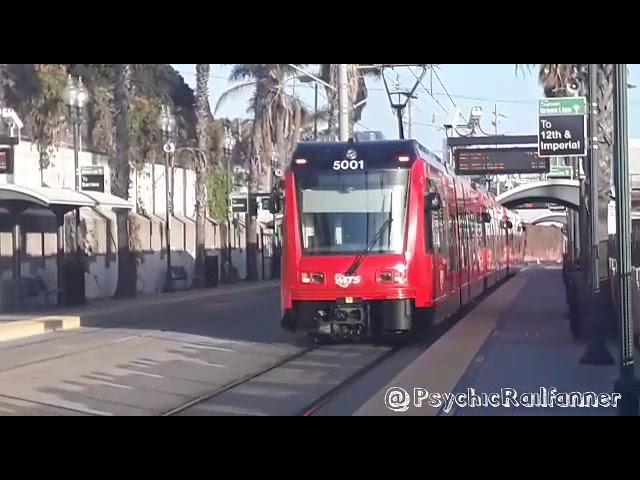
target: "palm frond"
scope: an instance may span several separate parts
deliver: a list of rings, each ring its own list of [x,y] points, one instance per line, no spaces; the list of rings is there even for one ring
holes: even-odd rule
[[[223,92],[217,101],[216,106],[215,104],[213,115],[215,116],[223,104],[232,98],[242,93],[248,92],[251,87],[255,87],[257,83],[256,81],[250,81],[230,87],[230,88]]]

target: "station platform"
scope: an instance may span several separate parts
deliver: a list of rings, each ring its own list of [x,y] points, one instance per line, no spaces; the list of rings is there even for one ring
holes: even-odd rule
[[[612,407],[614,382],[618,375],[618,366],[583,366],[579,362],[587,346],[573,339],[569,329],[569,320],[561,269],[555,267],[527,267],[484,299],[434,344],[398,374],[356,411],[354,415],[433,416],[506,416],[590,415],[605,416],[616,415],[616,409]],[[616,342],[608,342],[609,351],[617,363],[618,353]],[[570,394],[575,393],[596,395],[571,400]],[[593,406],[593,396],[598,396],[597,406]]]
[[[279,285],[279,281],[275,280],[224,285],[214,289],[200,289],[181,291],[170,293],[158,293],[143,295],[130,299],[122,299],[108,298],[89,301],[84,305],[76,307],[50,307],[29,312],[13,313],[0,313],[0,344],[6,341],[22,339],[46,333],[62,331],[76,330],[98,316],[111,315],[115,319],[133,308],[147,308],[160,305],[166,305],[170,309],[172,305],[240,293],[250,294],[257,291],[276,289]]]

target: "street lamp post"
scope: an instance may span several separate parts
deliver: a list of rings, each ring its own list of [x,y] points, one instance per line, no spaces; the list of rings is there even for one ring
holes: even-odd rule
[[[69,74],[65,91],[66,102],[69,112],[69,117],[72,125],[73,135],[74,161],[74,180],[75,190],[80,190],[79,150],[78,144],[80,135],[80,130],[82,122],[82,113],[88,98],[87,92],[80,77],[77,82]]]
[[[313,83],[315,92],[314,105],[314,140],[317,141],[318,139],[318,105],[319,83],[314,76],[302,75],[294,78],[305,84]]]
[[[236,142],[236,140],[229,126],[225,126],[224,152],[226,157],[227,183],[229,208],[227,210],[227,243],[228,255],[227,260],[230,266],[232,263],[231,230],[230,210],[231,206],[231,196],[233,188],[233,175],[231,167],[231,159]]]
[[[171,156],[175,151],[175,144],[170,139],[175,127],[175,119],[172,114],[170,106],[163,104],[160,119],[160,125],[163,136],[163,149],[165,157],[165,191],[166,195],[165,200],[165,225],[166,247],[167,248],[166,259],[167,267],[165,291],[169,292],[173,291],[171,256],[170,221],[172,213],[172,197],[170,177],[170,164]]]
[[[68,109],[70,122],[72,126],[73,136],[74,164],[74,188],[77,192],[81,190],[79,159],[79,142],[81,131],[83,109],[86,104],[88,95],[81,78],[76,82],[70,74],[65,89],[65,99]],[[80,239],[79,237],[80,215],[79,208],[75,208],[75,212],[76,228],[75,226],[76,244],[75,249],[79,252]]]

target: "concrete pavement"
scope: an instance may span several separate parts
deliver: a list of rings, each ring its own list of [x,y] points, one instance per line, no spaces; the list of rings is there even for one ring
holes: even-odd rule
[[[158,415],[209,391],[268,366],[308,345],[281,331],[279,324],[279,290],[273,285],[257,288],[229,290],[223,295],[195,295],[177,302],[137,303],[113,313],[114,306],[94,310],[82,320],[86,326],[72,333],[52,333],[24,339],[5,342],[0,345],[0,415],[46,415],[69,414],[100,415]]]
[[[144,309],[166,305],[175,305],[231,295],[239,293],[250,295],[254,292],[274,289],[278,287],[278,281],[264,281],[266,282],[227,285],[214,289],[187,291],[177,292],[169,294],[152,294],[130,299],[104,299],[92,302],[80,307],[60,308],[20,314],[0,314],[0,342],[34,336],[53,331],[66,331],[76,329],[83,325],[90,324],[89,319],[111,317],[111,324],[116,322],[122,312],[126,312],[132,309]]]
[[[352,405],[350,412],[339,409],[343,399],[338,398],[319,413],[327,415],[350,414],[369,416],[407,415],[412,416],[454,415],[458,416],[523,415],[615,415],[615,408],[574,408],[533,406],[472,406],[454,403],[450,409],[443,408],[443,395],[466,395],[471,388],[476,393],[499,393],[504,389],[511,389],[519,395],[539,393],[541,388],[556,389],[556,393],[587,392],[612,394],[614,381],[617,376],[617,366],[589,366],[580,364],[579,360],[585,350],[585,345],[574,340],[570,335],[561,271],[554,267],[534,268],[522,272],[500,288],[481,303],[432,346],[396,374],[380,383],[380,372],[373,372],[348,394],[356,397],[358,389],[371,389],[370,383],[377,386],[361,405]],[[388,409],[389,390],[401,388],[408,394],[407,410],[400,412]],[[427,399],[417,409],[415,388],[425,389],[419,395],[429,392],[429,399],[436,399],[430,404]],[[617,358],[616,347],[612,342],[609,346],[613,357]],[[441,395],[439,400],[431,394]],[[403,407],[402,400],[396,407]]]
[[[104,305],[83,316],[83,328],[69,333],[56,332],[0,344],[0,415],[159,415],[246,378],[251,380],[180,413],[184,415],[292,415],[387,353],[389,348],[363,345],[322,348],[282,364],[286,359],[310,348],[309,340],[284,333],[279,326],[279,290],[275,284],[214,294],[203,292],[170,302],[164,297],[155,302],[131,302],[128,306]],[[479,393],[492,393],[508,387],[520,393],[536,393],[541,387],[554,388],[559,392],[580,392],[611,393],[616,367],[591,367],[578,364],[585,347],[570,336],[560,269],[550,268],[531,268],[502,285],[460,320],[441,325],[421,340],[402,349],[340,391],[315,413],[326,415],[613,415],[615,409],[515,408],[454,408],[446,412],[438,407],[411,408],[396,414],[384,405],[388,388],[401,387],[409,391],[418,386],[432,393],[461,394],[472,388]],[[261,371],[279,365],[267,373]]]

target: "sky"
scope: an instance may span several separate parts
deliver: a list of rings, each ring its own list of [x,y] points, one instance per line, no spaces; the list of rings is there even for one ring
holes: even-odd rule
[[[428,72],[416,92],[418,98],[414,101],[413,116],[414,124],[413,137],[428,148],[438,154],[442,151],[444,132],[439,126],[451,119],[456,109],[467,119],[471,107],[478,106],[483,108],[482,129],[491,135],[495,132],[493,111],[496,107],[499,115],[498,134],[537,134],[537,100],[542,97],[542,90],[537,81],[537,70],[516,72],[515,64],[442,64],[436,69],[433,78]],[[382,81],[368,80],[369,99],[361,121],[355,130],[367,130],[382,131],[387,139],[398,138],[397,122],[391,109]],[[629,90],[629,138],[640,138],[640,64],[630,64],[629,82],[639,86]],[[231,67],[227,65],[212,64],[210,84],[212,110],[216,104],[220,94],[234,84],[228,80]],[[216,116],[238,118],[247,117],[248,95],[237,95],[222,105]],[[314,87],[292,82],[291,86],[312,111],[314,100]],[[411,88],[420,72],[418,68],[398,69],[397,80],[406,88]],[[195,64],[171,64],[181,73],[188,84],[195,88]],[[320,104],[325,90],[320,89]]]

